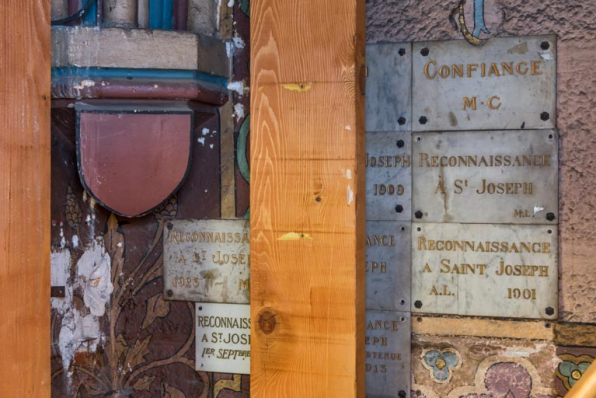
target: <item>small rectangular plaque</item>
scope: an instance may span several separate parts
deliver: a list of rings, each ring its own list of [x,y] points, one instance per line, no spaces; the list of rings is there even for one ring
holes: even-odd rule
[[[546,319],[557,319],[558,293],[558,270],[557,263],[558,247],[557,230],[555,226],[477,224],[427,224],[417,223],[413,225],[412,252],[412,311],[428,313]]]
[[[366,83],[366,131],[411,131],[411,117],[412,43],[388,43],[386,44],[370,44],[366,46],[366,61],[368,72]]]
[[[365,343],[366,355],[366,398],[395,398],[409,396],[411,379],[410,361],[411,343],[411,315],[405,312],[366,310],[366,339]]]
[[[556,36],[491,38],[481,47],[472,46],[464,40],[413,43],[413,131],[508,129],[553,129],[556,125],[556,71],[557,49]]]
[[[385,221],[411,221],[411,132],[366,132],[366,219],[372,221],[378,220]]]
[[[166,225],[164,232],[164,298],[172,300],[223,303],[250,303],[250,233],[248,220],[170,220]]]
[[[237,374],[250,374],[250,305],[231,304],[196,303],[196,370],[200,371]]]
[[[558,224],[558,139],[556,130],[506,131],[423,133],[413,133],[412,171],[413,175],[413,215],[417,222],[503,223],[508,224]]]
[[[411,223],[407,222],[381,221],[367,221],[366,227],[366,310],[383,310],[406,311],[410,308],[411,262]]]

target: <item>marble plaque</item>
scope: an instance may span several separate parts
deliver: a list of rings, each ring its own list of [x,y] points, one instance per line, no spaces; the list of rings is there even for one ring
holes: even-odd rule
[[[557,44],[555,35],[546,36],[491,38],[481,47],[476,47],[463,40],[413,43],[413,131],[512,129],[553,129],[556,125],[556,78]]]
[[[371,221],[382,220],[405,221],[411,221],[411,132],[366,132],[366,218]]]
[[[411,315],[405,312],[367,310],[366,317],[366,339],[365,344],[366,356],[366,398],[402,398],[410,395],[411,371],[410,359],[411,345]]]
[[[557,265],[558,243],[556,226],[477,224],[433,224],[415,223],[412,227],[412,311],[426,313],[545,319],[557,319],[558,293],[558,269]]]
[[[556,130],[513,130],[505,131],[423,133],[416,133],[412,135],[413,215],[416,222],[501,223],[508,224],[558,224],[558,137]]]
[[[240,374],[250,374],[250,305],[238,304],[228,304],[196,303],[196,371]]]
[[[411,223],[407,222],[381,221],[367,221],[366,226],[366,308],[372,310],[383,310],[408,311],[410,307],[411,263]]]
[[[164,250],[163,254],[164,268],[164,298],[172,300],[221,303],[250,303],[250,297],[250,230],[248,220],[170,220],[164,229]]]
[[[368,73],[366,81],[366,131],[411,131],[411,97],[412,43],[388,43],[386,44],[370,44],[366,46],[366,62]]]

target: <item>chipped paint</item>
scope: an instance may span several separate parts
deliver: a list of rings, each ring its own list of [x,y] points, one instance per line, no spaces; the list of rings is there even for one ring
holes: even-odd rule
[[[204,136],[209,134],[209,129],[207,128],[203,128],[202,131],[202,135]]]
[[[295,91],[301,93],[309,91],[312,87],[312,83],[302,83],[298,84],[282,84],[282,87],[286,89],[291,91]]]
[[[244,95],[248,90],[249,89],[245,87],[245,85],[244,81],[234,81],[229,83],[227,87],[230,91],[234,91],[240,95]]]
[[[238,103],[234,105],[234,117],[238,120],[242,119],[245,115],[244,108],[243,104],[239,103]]]
[[[534,215],[535,215],[540,212],[545,210],[545,208],[541,206],[535,206],[534,209]]]
[[[303,239],[311,240],[314,238],[309,234],[305,233],[301,233],[291,232],[283,235],[278,238],[279,241],[297,241]]]
[[[88,307],[91,313],[96,316],[102,316],[105,314],[106,304],[110,300],[110,296],[113,291],[113,287],[111,279],[111,261],[109,256],[105,251],[102,242],[94,242],[92,246],[86,250],[77,263],[77,274],[80,285],[84,291],[84,302],[86,307]]]
[[[204,137],[200,137],[199,139],[198,137],[198,141],[203,147],[205,144],[205,139]]]
[[[352,130],[351,126],[347,125],[346,127],[345,125],[345,130],[351,131]]]

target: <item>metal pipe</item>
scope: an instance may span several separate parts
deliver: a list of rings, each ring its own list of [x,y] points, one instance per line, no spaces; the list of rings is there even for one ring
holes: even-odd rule
[[[148,29],[150,25],[149,24],[149,0],[138,0],[138,27],[142,29]]]
[[[565,396],[565,398],[596,398],[596,360],[583,374],[573,387]]]
[[[137,0],[104,0],[103,7],[104,25],[107,27],[111,27],[132,28],[136,27],[137,21]]]

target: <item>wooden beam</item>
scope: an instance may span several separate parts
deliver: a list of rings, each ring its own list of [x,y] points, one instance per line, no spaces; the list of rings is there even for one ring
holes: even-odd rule
[[[364,397],[364,300],[365,265],[364,231],[365,227],[363,67],[364,55],[364,0],[262,0],[251,2],[251,314],[253,324],[251,342],[251,398]]]
[[[7,397],[50,398],[50,130],[50,0],[3,0],[0,4],[0,68],[2,72],[0,80],[0,296],[2,319],[0,326],[0,352],[3,358],[0,373],[1,395]]]

